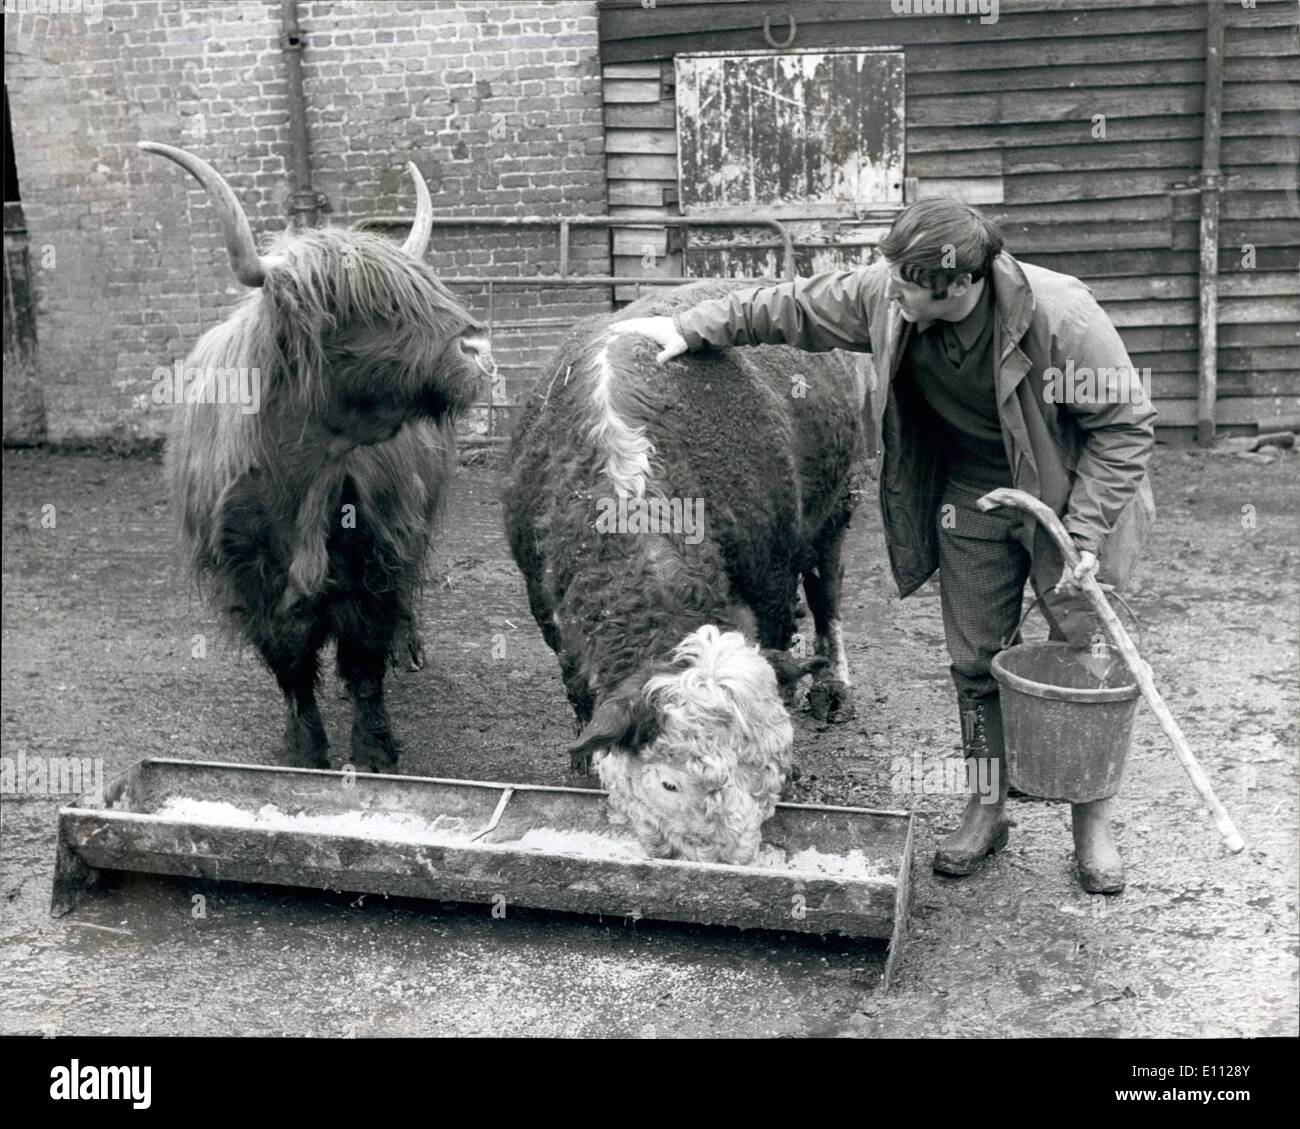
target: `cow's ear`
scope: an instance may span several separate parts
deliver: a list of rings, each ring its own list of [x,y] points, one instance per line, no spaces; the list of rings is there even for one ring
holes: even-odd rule
[[[656,739],[661,729],[656,710],[645,698],[639,685],[635,690],[619,690],[605,698],[596,708],[590,721],[579,736],[568,748],[572,767],[584,769],[589,766],[592,754],[600,748],[618,747],[633,753]]]

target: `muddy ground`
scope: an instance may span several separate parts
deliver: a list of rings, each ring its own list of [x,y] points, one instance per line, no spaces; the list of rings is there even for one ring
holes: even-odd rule
[[[850,542],[846,634],[860,701],[857,721],[828,728],[804,713],[795,720],[802,779],[792,799],[916,810],[920,817],[913,913],[893,992],[878,990],[884,951],[870,944],[511,910],[499,921],[483,907],[138,877],[56,921],[47,916],[59,796],[4,795],[0,825],[0,1029],[7,1033],[446,1035],[1260,1036],[1297,1034],[1297,782],[1300,481],[1294,456],[1268,464],[1162,448],[1155,473],[1161,519],[1133,605],[1145,623],[1144,650],[1170,705],[1248,841],[1244,854],[1228,856],[1149,712],[1140,710],[1116,827],[1131,879],[1123,896],[1089,898],[1073,881],[1068,807],[1014,802],[1011,846],[974,878],[941,879],[927,867],[936,838],[954,826],[962,801],[954,795],[900,794],[890,788],[893,759],[921,754],[925,766],[959,749],[935,587],[900,603],[888,574],[874,504],[863,505]],[[3,755],[101,757],[109,777],[145,756],[271,763],[281,721],[274,680],[222,636],[214,618],[177,575],[157,464],[15,451],[4,454]],[[562,749],[572,730],[555,663],[534,627],[502,536],[496,471],[482,465],[461,470],[423,610],[430,666],[392,679],[391,704],[412,774],[571,784]],[[346,751],[347,718],[331,674],[323,696],[336,754]],[[194,894],[206,897],[206,917],[193,917]],[[192,658],[196,635],[205,636],[206,657]]]

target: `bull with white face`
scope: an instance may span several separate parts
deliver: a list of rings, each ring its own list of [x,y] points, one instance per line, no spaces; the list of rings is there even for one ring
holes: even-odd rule
[[[594,765],[615,809],[650,855],[747,864],[757,857],[762,830],[791,775],[793,729],[781,685],[812,672],[814,709],[834,722],[852,716],[852,698],[839,623],[842,542],[853,510],[863,461],[862,390],[842,358],[777,347],[700,352],[658,367],[650,341],[607,332],[614,320],[674,312],[745,283],[696,283],[641,301],[612,317],[580,322],[533,393],[513,440],[505,497],[507,533],[542,635],[556,653],[580,733],[569,751],[575,767]],[[801,578],[817,632],[817,657],[806,661],[787,655],[795,630],[795,606]]]

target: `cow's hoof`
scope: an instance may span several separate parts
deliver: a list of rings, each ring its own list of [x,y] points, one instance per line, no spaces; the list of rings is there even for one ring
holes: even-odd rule
[[[843,682],[831,680],[814,683],[809,692],[809,708],[814,717],[819,721],[838,724],[851,720],[856,716],[852,688]]]
[[[278,760],[289,767],[323,769],[329,769],[328,751],[329,747],[327,734],[318,720],[314,723],[309,718],[291,714],[287,724]]]
[[[328,746],[323,746],[314,750],[300,750],[289,748],[284,749],[281,760],[287,767],[296,768],[325,769],[331,768],[328,757]]]
[[[381,732],[368,732],[360,734],[354,733],[352,743],[352,760],[356,769],[363,772],[382,773],[395,772],[401,752],[400,744],[391,733]]]
[[[569,762],[571,774],[589,777],[594,774],[592,763],[592,750],[570,752]]]

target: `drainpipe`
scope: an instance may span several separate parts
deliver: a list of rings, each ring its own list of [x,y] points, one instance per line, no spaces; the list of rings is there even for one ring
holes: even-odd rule
[[[1201,205],[1200,228],[1199,333],[1199,366],[1197,440],[1201,445],[1212,443],[1215,435],[1215,409],[1217,389],[1218,252],[1220,203],[1220,151],[1223,83],[1224,5],[1220,0],[1207,0],[1206,59],[1203,128],[1203,155],[1200,179]]]
[[[297,0],[281,0],[281,32],[280,43],[286,72],[289,115],[289,165],[290,193],[287,204],[291,230],[319,225],[321,210],[329,210],[324,195],[314,190],[311,181],[310,155],[302,72],[303,37],[298,18]]]

